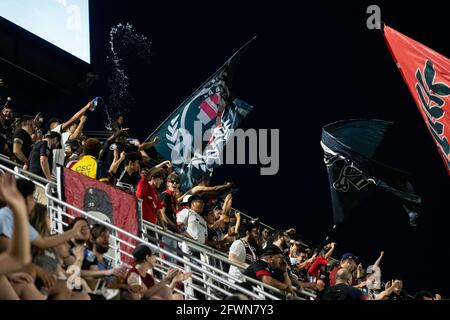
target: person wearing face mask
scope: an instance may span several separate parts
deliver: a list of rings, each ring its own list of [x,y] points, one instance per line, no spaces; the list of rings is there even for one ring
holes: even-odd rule
[[[60,148],[61,136],[58,132],[50,132],[44,139],[36,143],[30,154],[28,162],[29,171],[44,178],[48,180],[52,180],[51,169],[53,161],[53,154],[52,150]]]

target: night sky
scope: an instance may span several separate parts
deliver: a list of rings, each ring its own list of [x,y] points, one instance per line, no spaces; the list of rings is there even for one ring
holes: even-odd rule
[[[366,8],[373,2],[297,2],[278,1],[271,3],[251,1],[131,1],[91,1],[91,28],[92,70],[102,78],[92,89],[92,94],[105,96],[105,81],[110,71],[105,57],[109,54],[109,29],[118,23],[130,22],[138,33],[146,35],[152,42],[151,64],[131,63],[129,70],[132,93],[136,101],[134,109],[126,118],[135,136],[144,139],[187,97],[228,59],[234,51],[255,35],[258,39],[241,60],[236,71],[232,89],[234,94],[255,107],[242,123],[241,128],[280,129],[280,172],[274,176],[259,176],[260,165],[226,165],[215,170],[213,182],[234,181],[240,189],[234,200],[234,207],[273,226],[284,227],[294,226],[308,243],[322,243],[328,234],[338,244],[335,258],[346,252],[352,252],[361,258],[364,265],[373,264],[381,250],[385,250],[385,258],[381,265],[384,280],[395,276],[404,279],[406,289],[412,293],[420,289],[443,292],[449,297],[449,278],[444,276],[448,252],[449,207],[446,202],[450,193],[449,177],[423,120],[388,51],[380,31],[366,29]],[[356,209],[351,220],[331,233],[333,223],[329,185],[320,142],[322,125],[350,118],[372,118],[393,121],[393,126],[375,157],[383,163],[411,173],[411,180],[416,192],[423,200],[420,225],[414,228],[409,226],[406,214],[395,199],[386,194],[379,194]],[[442,2],[377,1],[386,24],[446,56],[450,56],[450,32],[448,14]],[[53,104],[69,103],[75,106],[91,96],[59,97],[45,105],[49,110]],[[87,125],[88,129],[100,129],[92,122]]]

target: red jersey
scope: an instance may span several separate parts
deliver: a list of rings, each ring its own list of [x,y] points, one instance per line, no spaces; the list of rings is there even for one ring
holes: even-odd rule
[[[161,202],[158,193],[157,187],[154,185],[150,185],[148,180],[145,179],[145,177],[142,177],[137,186],[136,193],[137,198],[142,199],[142,211],[143,219],[153,224],[157,224],[157,211],[161,209]]]

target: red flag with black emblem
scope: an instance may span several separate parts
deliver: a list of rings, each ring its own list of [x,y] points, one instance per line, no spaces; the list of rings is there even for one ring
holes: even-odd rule
[[[139,226],[137,203],[136,197],[103,182],[88,177],[66,168],[64,168],[64,196],[66,202],[80,209],[101,220],[111,224],[134,235],[138,236]],[[134,263],[131,257],[133,249],[129,246],[117,242],[116,244],[119,248],[121,252],[121,261],[125,262],[129,264]],[[138,244],[135,240],[123,234],[118,234],[119,239],[133,245]],[[69,213],[75,216],[80,216],[77,212],[68,209]],[[111,230],[112,235],[116,233]]]
[[[450,176],[450,59],[387,26],[384,26],[384,36],[390,51],[403,77],[436,144],[439,152],[443,160],[448,173]]]

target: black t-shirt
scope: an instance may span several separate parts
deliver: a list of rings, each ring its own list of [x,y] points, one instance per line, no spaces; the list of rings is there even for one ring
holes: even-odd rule
[[[400,294],[397,294],[394,292],[389,295],[387,300],[392,301],[404,301],[408,300],[407,295],[404,291],[401,291]]]
[[[49,167],[50,171],[51,171],[53,159],[53,154],[52,150],[48,147],[48,145],[47,141],[43,140],[36,143],[29,156],[29,171],[35,174],[45,178],[45,175],[42,169],[40,162],[40,156],[44,156],[48,158]]]
[[[14,130],[14,121],[10,120],[4,120],[4,119],[0,121],[0,133],[6,140],[6,142],[10,148],[13,142]]]
[[[321,300],[353,300],[351,301],[365,300],[365,297],[362,291],[351,286],[344,284],[338,284],[334,286],[325,289],[321,297]]]
[[[137,152],[139,148],[136,146],[125,143],[117,142],[105,142],[103,146],[102,158],[98,159],[102,161],[102,166],[104,166],[103,170],[105,170],[105,172],[108,172],[111,165],[114,159],[114,150],[117,148],[119,154],[124,151],[126,153],[133,152]],[[124,169],[124,162],[122,162],[117,170],[117,172],[122,172]]]
[[[133,172],[131,175],[124,169],[121,174],[117,177],[117,180],[116,185],[120,187],[125,188],[133,192],[134,193],[136,189],[136,187],[140,179],[140,176],[138,172]]]
[[[243,275],[253,279],[261,281],[263,276],[269,276],[281,282],[284,282],[284,276],[282,270],[272,268],[270,265],[263,260],[257,260],[251,264],[248,268],[243,271]],[[250,290],[253,286],[253,284],[247,281],[243,283],[242,282],[242,286]],[[281,299],[285,299],[285,296],[281,294],[274,292],[270,292]]]
[[[14,135],[13,140],[14,143],[18,143],[22,145],[22,151],[27,158],[28,158],[32,149],[32,143],[33,145],[32,139],[28,132],[21,128],[20,128],[15,131]],[[17,159],[19,163],[21,161]]]
[[[260,277],[265,276],[269,276],[281,282],[284,282],[284,279],[283,272],[280,270],[272,268],[268,263],[263,260],[258,260],[254,262],[248,267],[248,268],[243,271],[243,274],[249,277],[257,280],[261,280]]]
[[[217,230],[211,229],[213,228],[208,227],[208,235],[207,240],[212,241],[218,241],[219,239],[218,235],[216,231]]]
[[[87,249],[84,252],[84,257],[81,269],[84,270],[90,270],[90,267],[93,266],[97,266],[98,262],[98,260],[96,256],[91,250]]]
[[[5,155],[7,154],[6,149],[7,143],[6,136],[0,133],[0,152],[1,154],[5,154]]]

